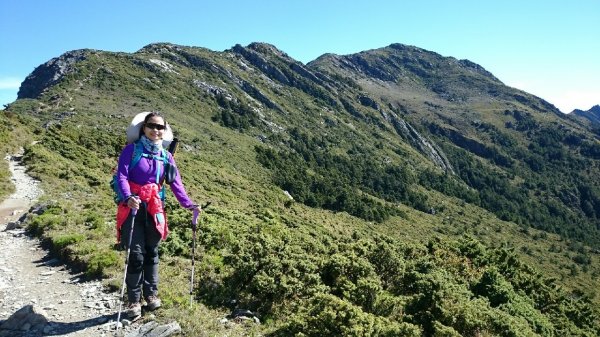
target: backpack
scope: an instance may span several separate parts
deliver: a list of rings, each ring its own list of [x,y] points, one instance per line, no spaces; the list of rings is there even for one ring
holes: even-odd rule
[[[171,165],[169,165],[168,151],[163,148],[160,155],[155,155],[144,153],[144,149],[143,145],[139,140],[134,143],[134,148],[131,161],[130,162],[129,169],[133,168],[138,164],[142,157],[149,158],[156,160],[163,160],[163,171],[165,171],[165,177],[167,177],[167,183],[171,183],[172,179],[166,176],[171,176],[175,173],[171,173]],[[110,184],[111,188],[113,191],[113,198],[116,204],[119,204],[124,201],[124,197],[118,187],[117,178],[117,170],[116,166],[113,170],[113,175]],[[165,199],[165,189],[164,185],[160,179],[161,171],[159,168],[157,172],[156,180],[159,184],[160,188],[159,195],[163,202]]]

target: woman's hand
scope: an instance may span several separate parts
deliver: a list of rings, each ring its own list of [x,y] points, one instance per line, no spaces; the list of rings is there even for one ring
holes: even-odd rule
[[[198,204],[193,204],[193,205],[187,208],[188,209],[192,211],[197,210],[199,214],[200,213],[202,212],[202,207]]]
[[[139,209],[140,203],[140,202],[138,198],[134,196],[130,196],[127,200],[127,206],[130,208],[135,209]]]

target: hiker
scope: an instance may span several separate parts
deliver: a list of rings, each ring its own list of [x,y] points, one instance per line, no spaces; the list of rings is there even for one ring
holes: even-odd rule
[[[142,298],[144,298],[147,310],[154,310],[162,305],[158,295],[158,265],[159,261],[158,248],[160,241],[166,239],[168,232],[167,219],[164,210],[164,195],[163,184],[168,183],[180,205],[185,208],[192,210],[199,207],[188,197],[172,155],[163,148],[163,137],[170,129],[164,117],[159,112],[150,112],[136,125],[139,129],[137,140],[125,146],[120,155],[116,175],[116,184],[121,197],[117,212],[117,237],[122,246],[130,242],[130,251],[125,278],[127,289],[128,305],[126,313],[131,319],[141,315]],[[134,156],[138,156],[137,163],[131,163]],[[137,215],[133,215],[130,209],[137,209]],[[131,241],[129,236],[133,224]],[[141,113],[136,118],[142,118]]]

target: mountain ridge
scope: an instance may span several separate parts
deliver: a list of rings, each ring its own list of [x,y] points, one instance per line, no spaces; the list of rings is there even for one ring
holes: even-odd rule
[[[159,43],[147,45],[132,55],[113,53],[112,57],[133,61],[136,68],[165,75],[184,76],[175,72],[176,65],[207,73],[215,72],[233,86],[229,89],[216,87],[211,89],[208,83],[195,78],[189,91],[206,87],[219,93],[211,95],[221,109],[225,110],[218,119],[221,124],[234,123],[236,128],[242,124],[260,128],[258,123],[271,126],[264,131],[271,131],[286,124],[279,115],[291,116],[276,86],[298,90],[300,94],[312,98],[313,102],[303,112],[305,120],[323,124],[323,113],[317,111],[322,108],[329,112],[324,124],[339,125],[344,113],[384,134],[394,129],[393,134],[405,140],[410,147],[428,158],[439,168],[445,170],[452,167],[443,149],[431,137],[442,137],[462,149],[510,170],[514,170],[512,164],[526,159],[526,169],[535,174],[541,158],[525,154],[522,146],[511,149],[502,143],[490,144],[492,138],[520,137],[519,142],[531,142],[531,137],[545,137],[547,128],[531,119],[532,113],[550,113],[558,117],[550,127],[571,122],[558,109],[540,98],[506,86],[483,68],[469,61],[460,61],[415,47],[398,44],[345,56],[322,56],[304,66],[270,44],[253,43],[245,47],[238,45],[223,52],[213,52],[207,49]],[[23,98],[27,92],[40,94],[59,79],[68,75],[73,64],[87,61],[85,55],[94,55],[95,51],[83,50],[67,53],[37,68],[32,74],[44,73],[46,77],[31,75],[23,84]],[[583,136],[582,125],[569,124],[577,143],[583,144],[582,153],[595,157],[597,145],[590,136]],[[229,57],[242,72],[224,68],[211,59],[212,55]],[[255,84],[253,68],[271,81],[266,87]],[[599,213],[600,202],[593,198],[590,214]],[[533,124],[527,128],[515,126],[523,117]],[[112,70],[100,66],[101,76],[112,77]],[[220,99],[224,92],[229,96],[233,105]],[[492,113],[474,111],[473,106],[481,106]],[[232,89],[246,96],[236,98]],[[515,149],[519,158],[510,159]],[[480,132],[481,125],[485,125],[487,132]],[[532,109],[532,112],[523,112],[522,108]],[[288,95],[297,95],[284,88]],[[324,128],[312,126],[315,131]],[[144,81],[152,83],[147,76]],[[412,117],[419,115],[418,121]]]
[[[600,124],[600,105],[596,105],[592,107],[589,110],[585,111],[578,109],[574,110],[570,113],[583,118],[584,118],[588,120],[594,124]]]
[[[313,109],[319,106],[334,112],[329,121],[334,121],[335,112],[343,111],[364,122],[375,125],[384,132],[391,127],[413,147],[431,159],[438,167],[447,168],[451,166],[442,159],[446,157],[428,136],[422,136],[412,125],[410,110],[420,111],[421,125],[480,157],[496,157],[498,162],[509,162],[510,153],[501,150],[503,145],[487,146],[486,136],[473,127],[471,119],[478,123],[488,123],[487,118],[493,120],[494,137],[506,137],[507,133],[502,130],[515,123],[508,118],[509,108],[527,107],[538,113],[551,113],[559,117],[554,123],[568,123],[567,119],[551,104],[537,97],[506,86],[483,68],[469,61],[460,61],[415,47],[395,44],[382,48],[345,56],[322,56],[304,66],[270,44],[253,43],[245,47],[238,45],[224,52],[160,43],[146,46],[130,56],[114,54],[114,57],[130,58],[140,66],[152,71],[161,62],[144,58],[151,55],[163,57],[174,63],[204,72],[216,71],[241,92],[252,100],[255,107],[241,103],[234,114],[228,114],[226,118],[241,119],[243,123],[255,123],[259,120],[269,125],[282,125],[279,121],[269,120],[268,115],[258,116],[253,111],[239,112],[244,109],[273,110],[279,114],[287,112],[283,102],[277,102],[277,93],[272,90],[277,85],[294,88],[314,99]],[[92,52],[85,50],[67,53],[37,68],[32,74],[46,72],[40,83],[37,76],[28,77],[23,83],[22,98],[29,92],[40,93],[62,76],[67,76],[72,64],[86,61],[83,56]],[[250,67],[237,74],[210,61],[210,55],[230,55],[239,66],[247,62]],[[253,75],[247,71],[253,67],[274,82],[261,88],[245,77]],[[492,113],[479,113],[472,109],[472,105],[505,106]],[[581,138],[580,126],[572,124],[570,128]],[[587,147],[586,152],[595,153],[592,140]],[[202,81],[194,79],[196,86],[203,86]],[[406,100],[409,95],[416,97],[416,101]],[[312,115],[311,120],[316,121],[322,118]],[[206,57],[197,55],[200,50]],[[344,78],[337,82],[332,78]],[[498,124],[498,119],[502,120],[504,125]],[[457,112],[463,109],[470,112]]]

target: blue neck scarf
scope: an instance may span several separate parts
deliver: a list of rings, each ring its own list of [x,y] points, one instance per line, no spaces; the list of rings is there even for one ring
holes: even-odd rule
[[[144,134],[140,138],[145,150],[149,151],[151,153],[156,153],[160,152],[163,148],[162,144],[162,140],[160,140],[156,143],[147,138]]]

